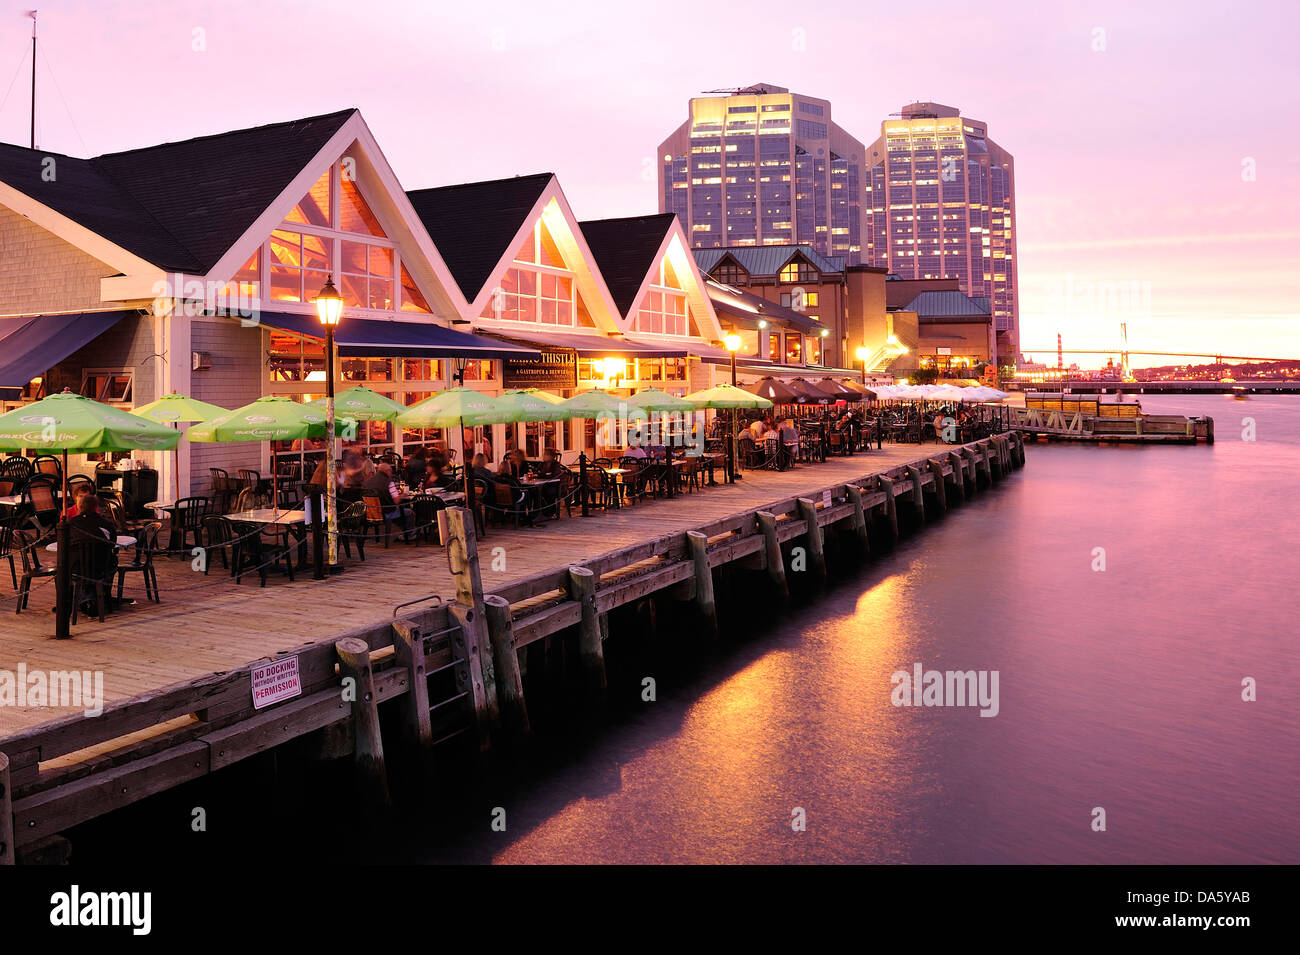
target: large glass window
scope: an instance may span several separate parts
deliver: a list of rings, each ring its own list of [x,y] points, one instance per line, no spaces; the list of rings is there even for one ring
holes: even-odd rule
[[[786,344],[786,364],[800,364],[803,360],[802,334],[788,334],[785,336]]]
[[[336,163],[314,185],[288,215],[283,226],[273,232],[267,247],[269,270],[266,280],[272,301],[310,303],[332,274],[347,307],[385,311],[431,312],[430,307],[383,228],[352,173],[355,162]],[[233,277],[231,291],[255,288],[260,275],[256,255]]]
[[[558,246],[543,223],[538,221],[531,234],[516,252],[515,263],[502,277],[500,285],[489,298],[481,317],[564,326],[575,326],[575,292],[573,274],[565,268]]]
[[[688,334],[686,293],[682,291],[680,282],[667,261],[662,259],[656,281],[645,293],[632,326],[639,331],[684,336]]]

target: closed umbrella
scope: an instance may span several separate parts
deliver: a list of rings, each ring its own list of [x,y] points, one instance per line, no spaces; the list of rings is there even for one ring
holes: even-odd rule
[[[183,422],[190,423],[204,421],[225,413],[227,409],[184,395],[173,392],[155,401],[133,410],[134,414],[162,424]],[[179,452],[177,447],[174,451],[174,479],[175,499],[179,500]]]

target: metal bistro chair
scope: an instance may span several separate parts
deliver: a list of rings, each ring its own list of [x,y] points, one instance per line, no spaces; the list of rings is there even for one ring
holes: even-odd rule
[[[49,475],[57,480],[61,481],[62,477],[62,466],[59,458],[51,455],[40,455],[35,458],[33,462],[33,468],[35,473],[44,474]]]
[[[0,558],[7,558],[11,571],[11,576],[14,589],[18,590],[18,581],[14,556],[17,536],[16,518],[12,515],[7,515],[0,519]]]
[[[0,472],[20,484],[25,482],[33,473],[32,461],[21,455],[15,454],[5,459],[0,468]]]
[[[153,522],[140,529],[137,538],[137,544],[132,562],[128,564],[119,564],[117,570],[117,586],[116,595],[118,600],[122,600],[125,577],[128,573],[139,572],[144,582],[146,598],[155,603],[160,603],[158,584],[153,561],[158,548],[158,537],[162,526],[161,522]]]
[[[22,493],[21,512],[35,527],[42,538],[59,518],[59,506],[56,496],[56,484],[49,476],[33,476],[28,482]]]

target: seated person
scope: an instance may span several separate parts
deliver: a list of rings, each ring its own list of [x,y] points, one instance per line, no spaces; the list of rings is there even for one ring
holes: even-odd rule
[[[428,469],[424,480],[421,486],[425,488],[441,488],[450,487],[454,482],[452,477],[448,472],[448,461],[444,453],[435,449],[430,454],[428,460]]]
[[[499,475],[492,472],[488,466],[488,461],[485,454],[480,452],[475,454],[472,459],[471,472],[471,478],[475,480],[482,480],[491,484],[496,483],[499,479]]]
[[[647,456],[645,449],[638,445],[633,445],[625,449],[623,456],[632,458],[645,459]]]
[[[543,450],[542,460],[537,469],[538,477],[549,478],[558,477],[564,470],[559,461],[558,454],[554,448],[549,447]],[[640,456],[644,457],[644,450]]]
[[[414,541],[414,513],[412,508],[402,503],[406,497],[397,487],[393,479],[391,465],[383,462],[374,467],[374,472],[365,482],[363,487],[366,492],[374,494],[379,498],[386,523],[394,523],[400,520],[405,528],[403,535],[399,539],[408,542]]]
[[[62,520],[70,520],[76,517],[80,514],[79,504],[82,497],[91,491],[91,487],[89,484],[79,483],[71,489],[72,503],[63,511]]]
[[[110,609],[116,605],[112,597],[112,584],[116,576],[117,564],[115,541],[118,533],[116,526],[101,513],[99,497],[92,493],[85,493],[78,499],[78,515],[68,520],[69,535],[74,546],[80,541],[92,541],[96,551],[85,550],[93,566],[85,568],[73,567],[74,574],[91,575],[94,579],[104,581],[107,596],[106,603]],[[87,614],[96,613],[98,608],[88,605],[82,609]],[[133,605],[135,600],[122,600],[123,605]]]
[[[408,486],[413,487],[420,487],[427,477],[428,467],[428,453],[426,448],[420,447],[415,450],[407,461],[405,469],[405,479]]]

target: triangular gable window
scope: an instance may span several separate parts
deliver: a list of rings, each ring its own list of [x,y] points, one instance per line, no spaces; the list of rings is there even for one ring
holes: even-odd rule
[[[580,293],[575,289],[575,297],[578,322],[580,327],[586,327],[595,328],[596,324],[590,314]]]
[[[425,298],[416,285],[405,265],[401,266],[402,300],[402,311],[409,311],[429,313],[431,310]]]
[[[539,264],[562,269],[566,267],[559,249],[553,238],[544,223],[539,223],[540,240],[539,245]]]
[[[683,289],[683,285],[678,278],[671,264],[666,257],[662,262],[663,284],[667,287],[678,289]]]
[[[332,169],[326,171],[287,217],[287,221],[325,227],[330,227],[331,189]]]
[[[362,195],[356,183],[349,177],[345,176],[341,178],[340,227],[343,231],[356,232],[381,237],[385,234],[376,217]]]

